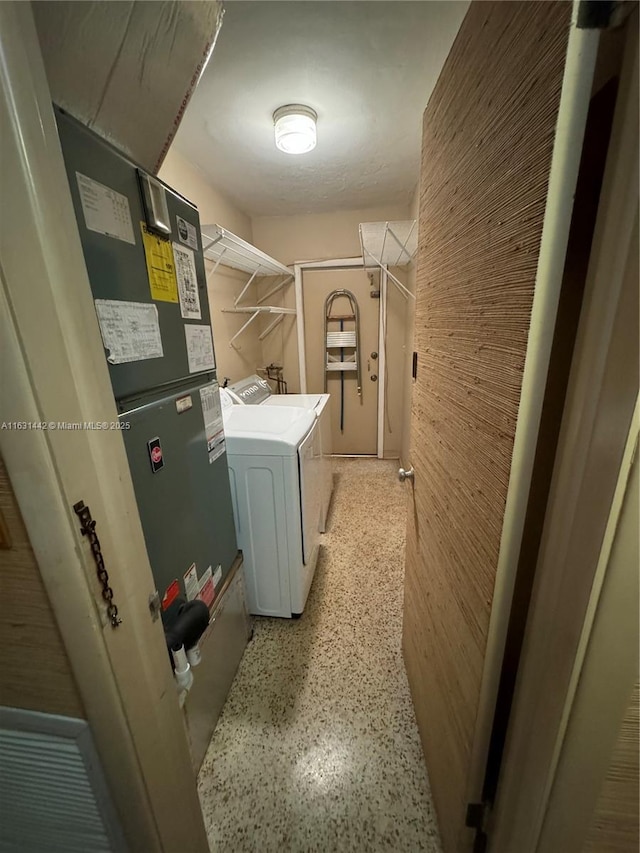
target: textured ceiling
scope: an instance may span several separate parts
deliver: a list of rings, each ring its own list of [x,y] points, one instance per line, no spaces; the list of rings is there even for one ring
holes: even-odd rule
[[[418,180],[422,113],[469,4],[465,2],[420,0],[320,0],[233,0],[227,3],[223,24],[213,55],[187,109],[175,141],[176,148],[209,175],[214,185],[249,215],[286,215],[408,203]],[[304,155],[287,155],[274,148],[272,114],[278,106],[292,102],[308,104],[318,112],[318,142],[315,151]]]

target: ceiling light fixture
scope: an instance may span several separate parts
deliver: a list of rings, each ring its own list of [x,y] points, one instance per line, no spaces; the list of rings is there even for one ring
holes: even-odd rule
[[[275,130],[275,143],[278,149],[288,154],[299,154],[308,153],[316,147],[316,131],[317,113],[310,107],[298,104],[290,104],[278,108],[273,115]]]

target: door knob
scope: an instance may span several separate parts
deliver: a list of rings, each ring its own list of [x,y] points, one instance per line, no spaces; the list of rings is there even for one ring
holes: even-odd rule
[[[370,377],[371,381],[375,382],[378,379],[377,374],[372,374]]]
[[[414,481],[414,471],[413,466],[406,470],[401,467],[398,471],[398,477],[401,483],[405,481],[405,480],[409,480]]]

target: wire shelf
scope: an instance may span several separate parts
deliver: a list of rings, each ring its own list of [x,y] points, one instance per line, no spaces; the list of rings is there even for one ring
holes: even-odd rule
[[[287,308],[276,306],[269,306],[260,305],[256,306],[239,306],[231,308],[220,308],[219,310],[223,313],[247,313],[258,314],[262,313],[279,314],[285,315],[286,314],[294,315],[297,313],[295,308]]]
[[[363,223],[359,225],[360,238],[364,267],[369,268],[384,266],[405,266],[412,260],[417,250],[417,242],[418,232],[416,219],[405,221],[394,221]]]
[[[201,235],[204,257],[226,266],[258,276],[283,276],[292,277],[293,273],[285,266],[231,232],[216,224],[201,226]]]

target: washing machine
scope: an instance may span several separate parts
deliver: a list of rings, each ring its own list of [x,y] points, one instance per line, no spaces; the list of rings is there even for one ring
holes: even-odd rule
[[[238,544],[243,553],[248,611],[254,615],[288,617],[300,615],[303,611],[314,575],[319,549],[319,521],[322,505],[322,458],[317,417],[313,409],[280,406],[258,407],[234,404],[227,395],[221,394],[227,458]]]
[[[318,424],[322,454],[321,474],[322,482],[320,526],[320,532],[325,532],[329,507],[333,489],[333,476],[330,458],[332,453],[331,428],[329,401],[330,395],[326,393],[318,394],[273,394],[269,383],[261,377],[254,374],[229,386],[226,390],[233,401],[238,404],[272,406],[294,406],[314,410],[318,419]]]

